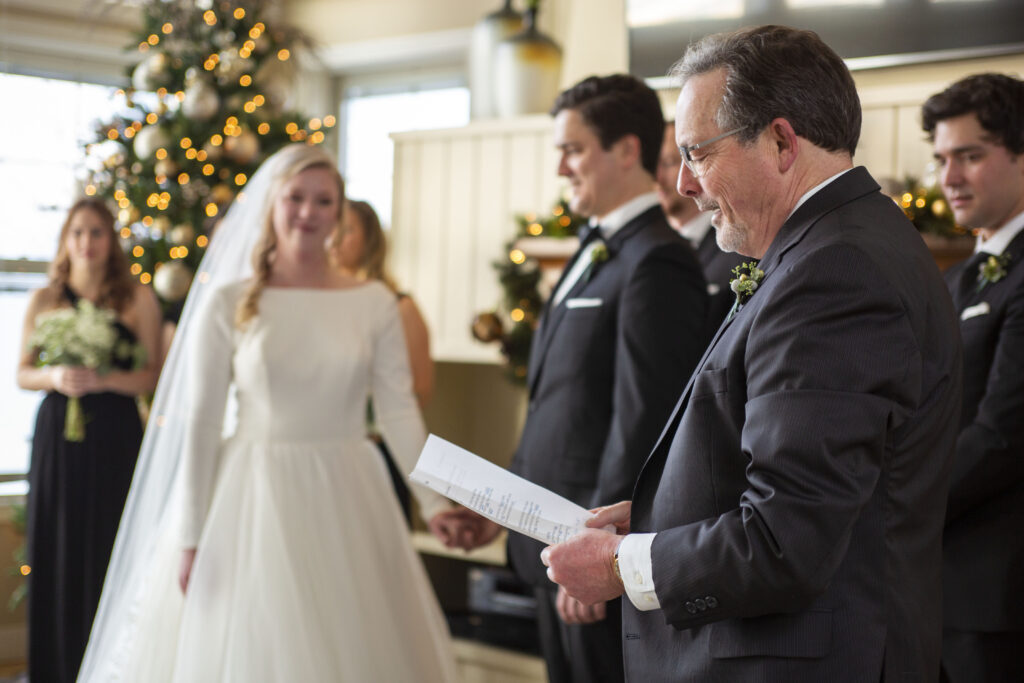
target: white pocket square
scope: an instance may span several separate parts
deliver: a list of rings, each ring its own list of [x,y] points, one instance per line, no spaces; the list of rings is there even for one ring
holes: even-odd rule
[[[568,309],[583,308],[589,308],[598,307],[603,304],[603,300],[599,298],[572,298],[566,300],[565,304]]]
[[[960,317],[962,321],[978,316],[987,314],[991,311],[988,302],[982,302],[964,309]]]

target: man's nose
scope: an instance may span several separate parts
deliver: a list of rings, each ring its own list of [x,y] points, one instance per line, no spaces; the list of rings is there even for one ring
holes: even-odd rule
[[[559,176],[566,177],[570,176],[570,172],[565,155],[560,155],[559,162],[557,172]]]
[[[685,163],[680,163],[679,172],[677,179],[676,188],[680,195],[688,197],[695,197],[701,193],[701,186],[698,179]]]
[[[961,166],[956,160],[950,159],[944,164],[940,173],[940,183],[944,186],[955,186],[963,183],[963,175]]]

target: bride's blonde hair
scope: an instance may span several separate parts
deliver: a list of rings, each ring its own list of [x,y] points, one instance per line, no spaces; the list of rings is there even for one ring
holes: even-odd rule
[[[275,177],[268,191],[265,207],[261,234],[252,252],[253,275],[250,285],[241,299],[236,312],[235,321],[237,328],[242,328],[259,313],[259,300],[272,272],[272,265],[277,247],[277,242],[273,222],[273,209],[277,198],[285,184],[302,172],[312,168],[324,168],[330,171],[338,190],[338,214],[337,219],[340,223],[345,203],[345,192],[344,181],[333,160],[320,148],[303,144],[296,144],[286,149],[294,158],[283,167],[279,175]]]

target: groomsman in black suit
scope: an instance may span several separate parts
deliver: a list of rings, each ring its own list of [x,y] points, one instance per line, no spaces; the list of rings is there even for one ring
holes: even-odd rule
[[[977,231],[975,257],[949,268],[945,277],[959,317],[964,349],[964,392],[944,534],[944,629],[942,667],[944,680],[950,683],[1024,681],[1024,262],[1024,82],[1004,75],[986,74],[967,77],[932,97],[923,106],[923,126],[933,143],[942,187],[957,223]]]
[[[560,153],[558,173],[569,180],[571,208],[591,221],[544,309],[532,346],[528,372],[529,408],[520,443],[511,466],[514,472],[589,509],[628,497],[642,464],[706,344],[704,333],[707,305],[706,284],[692,249],[669,225],[653,190],[663,127],[662,109],[655,93],[641,81],[627,74],[588,78],[560,94],[553,107],[555,144]],[[623,680],[619,599],[581,604],[549,581],[539,557],[543,544],[514,533],[508,543],[510,562],[519,575],[536,588],[541,643],[551,682],[591,683]],[[479,517],[472,540],[460,544],[470,547],[490,541],[499,527]]]
[[[729,287],[730,280],[734,277],[733,269],[744,261],[744,256],[735,253],[724,251],[717,245],[716,232],[712,229],[710,213],[700,211],[694,199],[680,195],[676,186],[682,163],[682,156],[675,142],[675,122],[666,122],[657,173],[657,193],[669,224],[682,236],[688,240],[695,251],[706,279],[709,298],[707,340],[711,338],[725,318],[735,298]]]
[[[675,140],[685,156],[678,189],[712,214],[719,245],[750,258],[737,288],[737,307],[713,338],[639,477],[631,499],[600,511],[581,534],[542,552],[551,578],[584,604],[623,594],[624,663],[628,681],[839,683],[937,681],[941,646],[942,529],[961,394],[961,351],[955,313],[938,269],[916,230],[864,169],[851,165],[861,126],[861,109],[853,79],[842,60],[813,33],[774,25],[706,37],[690,47],[672,72],[680,81]],[[601,528],[613,522],[620,536]]]

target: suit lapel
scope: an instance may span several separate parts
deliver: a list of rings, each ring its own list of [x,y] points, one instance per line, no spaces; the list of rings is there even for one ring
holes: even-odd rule
[[[588,287],[593,278],[587,278],[585,271],[557,306],[552,306],[551,296],[545,304],[541,318],[541,323],[533,341],[534,345],[540,344],[539,348],[531,347],[531,360],[528,371],[528,394],[532,396],[540,377],[542,367],[555,331],[567,313],[566,301],[578,295]],[[626,241],[653,220],[662,209],[656,204],[627,223],[606,241],[612,260]],[[580,248],[565,267],[556,286],[552,291],[552,298],[584,250]]]
[[[653,476],[655,467],[659,468],[663,465],[665,458],[661,454],[667,455],[667,449],[677,430],[686,406],[695,380],[726,329],[730,326],[735,316],[722,323],[705,351],[687,383],[665,426],[640,471],[634,487],[633,498],[635,502],[643,480],[647,476]]]
[[[989,295],[990,288],[996,288],[1005,281],[1006,277],[998,282],[990,283],[979,289],[979,265],[989,257],[988,252],[982,255],[976,254],[960,264],[960,269],[958,273],[953,274],[953,281],[951,291],[958,314],[962,314],[964,309],[984,299]],[[1015,236],[1002,253],[1010,256],[1006,268],[1008,273],[1015,267],[1021,267],[1018,262],[1024,257],[1024,230]]]
[[[848,202],[881,189],[862,166],[851,170],[814,194],[786,221],[758,265],[765,273],[759,289],[763,289],[767,280],[788,251],[800,242],[811,226],[827,213]],[[640,492],[643,479],[652,477],[663,468],[671,443],[686,407],[694,381],[724,333],[740,313],[738,312],[722,323],[690,378],[665,427],[640,471],[634,489],[634,502]]]

